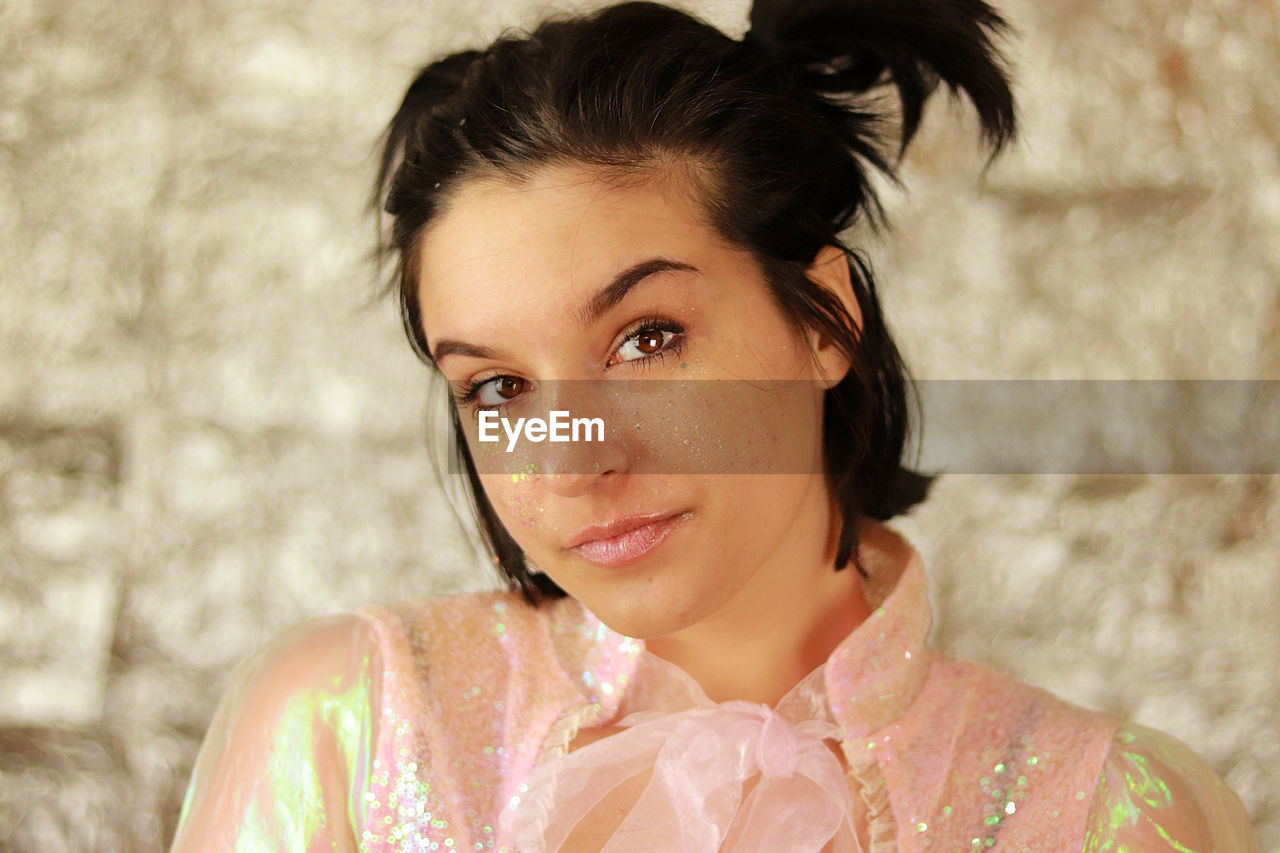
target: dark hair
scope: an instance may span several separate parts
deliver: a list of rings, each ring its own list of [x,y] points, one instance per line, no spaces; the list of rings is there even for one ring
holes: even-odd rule
[[[894,166],[917,130],[925,101],[940,82],[971,100],[994,156],[1014,135],[1014,102],[993,38],[1006,24],[983,0],[805,0],[755,4],[750,30],[740,42],[684,12],[649,2],[626,2],[584,15],[547,20],[530,33],[506,34],[484,50],[454,53],[421,69],[385,133],[374,204],[393,218],[388,236],[379,217],[379,258],[396,258],[393,286],[398,292],[405,329],[420,359],[433,364],[421,321],[415,256],[421,235],[458,183],[484,174],[522,177],[547,164],[579,163],[638,173],[673,161],[687,164],[713,226],[724,239],[753,253],[775,301],[795,329],[817,329],[838,343],[853,363],[848,375],[826,393],[823,421],[824,465],[843,519],[835,566],[842,569],[856,553],[858,515],[887,519],[924,500],[931,479],[902,465],[910,415],[907,372],[884,323],[870,267],[860,254],[844,248],[862,320],[860,330],[837,298],[804,275],[819,250],[861,217],[876,226],[884,215],[869,179],[873,171],[895,180]],[[480,527],[505,580],[531,603],[566,594],[547,577],[529,571],[522,551],[496,516],[470,458],[455,406],[452,410],[454,452],[468,478]],[[897,111],[888,113],[877,91],[890,84],[897,89]]]

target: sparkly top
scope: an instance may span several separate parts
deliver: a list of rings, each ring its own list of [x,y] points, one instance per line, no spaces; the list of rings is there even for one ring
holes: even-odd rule
[[[603,850],[608,852],[665,850],[956,851],[986,849],[1049,851],[1254,851],[1258,848],[1242,804],[1211,768],[1171,737],[1078,708],[987,668],[933,652],[926,644],[930,615],[923,567],[914,550],[888,567],[868,560],[870,617],[774,708],[743,702],[712,703],[686,674],[646,651],[642,642],[614,633],[572,598],[533,608],[506,591],[443,597],[317,620],[288,631],[238,670],[205,739],[183,809],[173,850],[555,851],[580,818],[609,790],[642,770],[653,775]],[[623,730],[570,752],[577,733],[607,724]]]

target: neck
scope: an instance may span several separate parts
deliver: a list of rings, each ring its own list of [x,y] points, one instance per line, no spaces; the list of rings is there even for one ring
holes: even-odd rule
[[[852,563],[838,572],[833,566],[841,523],[824,490],[819,491],[831,510],[798,514],[795,535],[768,557],[750,581],[710,618],[675,634],[646,641],[647,650],[675,664],[694,678],[713,701],[744,700],[775,706],[786,693],[828,658],[839,643],[869,616],[858,571]],[[807,541],[814,544],[810,548],[796,547]]]

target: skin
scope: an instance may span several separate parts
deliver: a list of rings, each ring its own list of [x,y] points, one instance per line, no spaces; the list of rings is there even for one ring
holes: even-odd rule
[[[644,639],[649,650],[688,671],[713,700],[741,699],[774,704],[869,614],[857,572],[832,570],[839,522],[821,467],[821,394],[847,372],[849,362],[828,339],[792,330],[768,293],[752,255],[721,240],[704,218],[695,192],[668,170],[623,182],[584,166],[543,167],[527,180],[473,179],[463,183],[419,243],[419,287],[425,334],[444,376],[457,388],[504,375],[514,396],[503,413],[510,418],[595,406],[605,412],[609,431],[603,443],[524,444],[518,474],[494,469],[501,449],[477,443],[474,413],[459,407],[485,489],[500,519],[536,565],[617,632]],[[666,539],[638,560],[621,566],[599,566],[567,547],[582,528],[632,516],[684,512]],[[578,315],[618,272],[655,256],[696,268],[653,273],[584,327]],[[767,380],[769,384],[695,382],[690,397],[670,397],[674,383],[655,383],[668,397],[641,398],[629,418],[613,417],[637,399],[609,408],[603,380]],[[840,297],[856,321],[859,317],[841,250],[826,246],[815,258],[807,275]],[[756,474],[691,474],[682,449],[699,440]],[[684,329],[627,336],[648,317],[664,318]],[[506,400],[494,381],[480,391],[480,400]],[[447,355],[442,341],[466,344]],[[656,441],[655,436],[682,436],[689,441]],[[571,387],[598,399],[571,398]]]

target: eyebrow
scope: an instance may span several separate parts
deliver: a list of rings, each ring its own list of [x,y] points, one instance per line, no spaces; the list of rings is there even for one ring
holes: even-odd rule
[[[699,272],[695,266],[668,258],[654,257],[637,263],[615,275],[612,280],[592,297],[584,307],[577,312],[578,325],[584,328],[592,324],[623,300],[629,292],[647,278],[658,273],[670,271],[684,271]],[[493,349],[451,339],[443,339],[436,343],[432,357],[437,364],[448,355],[460,355],[482,359],[494,358],[496,353]]]
[[[655,257],[640,262],[617,274],[612,281],[597,293],[578,314],[579,325],[584,328],[590,325],[622,301],[629,292],[649,276],[662,272],[678,270],[697,272],[697,268],[689,264],[667,258]]]

